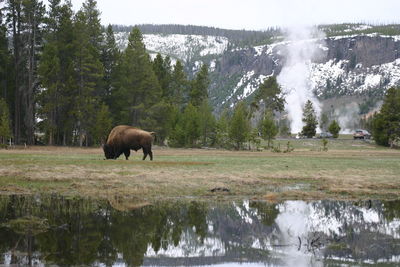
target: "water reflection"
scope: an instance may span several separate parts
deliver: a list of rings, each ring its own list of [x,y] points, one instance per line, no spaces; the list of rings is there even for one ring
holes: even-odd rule
[[[0,264],[14,264],[101,265],[105,266],[120,265],[136,266],[141,265],[201,265],[235,263],[245,263],[249,265],[288,266],[338,266],[344,263],[384,263],[395,266],[400,262],[400,201],[385,202],[371,201],[353,203],[336,201],[322,201],[312,202],[290,201],[274,204],[247,201],[224,203],[184,202],[170,202],[154,205],[117,203],[113,201],[93,201],[82,199],[68,199],[56,196],[5,196],[0,198]]]

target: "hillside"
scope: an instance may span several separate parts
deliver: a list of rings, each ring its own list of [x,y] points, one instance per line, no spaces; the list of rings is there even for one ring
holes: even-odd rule
[[[325,112],[338,113],[344,112],[337,109],[346,106],[357,115],[367,113],[375,108],[384,92],[389,87],[400,85],[400,25],[375,26],[362,24],[341,24],[339,25],[322,25],[317,28],[323,32],[322,38],[320,33],[314,33],[307,39],[298,41],[309,47],[313,47],[313,56],[307,64],[309,69],[308,86],[322,104],[321,110]],[[217,111],[224,107],[231,106],[240,99],[250,99],[260,83],[267,77],[271,75],[279,75],[287,62],[290,48],[295,43],[285,40],[282,36],[286,34],[280,29],[270,29],[264,32],[227,30],[205,27],[170,25],[141,25],[146,46],[151,54],[159,53],[170,56],[174,60],[180,60],[185,63],[186,69],[190,75],[196,72],[202,64],[208,64],[210,68],[211,85],[209,94],[212,102]],[[115,26],[117,39],[121,50],[126,46],[128,34],[130,27]]]

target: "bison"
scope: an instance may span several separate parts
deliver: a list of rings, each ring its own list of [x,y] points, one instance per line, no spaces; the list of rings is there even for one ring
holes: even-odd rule
[[[143,160],[145,160],[148,154],[150,156],[150,160],[153,160],[153,155],[151,149],[152,143],[155,133],[153,132],[149,132],[130,126],[125,125],[121,125],[113,128],[108,136],[106,144],[103,145],[103,148],[106,159],[117,159],[123,152],[127,161],[129,157],[131,149],[136,151],[142,148],[144,153]]]

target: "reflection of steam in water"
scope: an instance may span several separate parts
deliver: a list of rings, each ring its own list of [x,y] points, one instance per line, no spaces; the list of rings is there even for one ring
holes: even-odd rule
[[[286,266],[296,266],[300,267],[305,266],[323,266],[322,261],[318,262],[312,253],[310,249],[306,249],[303,247],[309,243],[310,233],[314,232],[313,225],[309,220],[312,211],[307,203],[296,201],[288,201],[283,204],[279,205],[279,209],[280,213],[276,219],[276,223],[280,230],[281,234],[279,241],[283,245],[279,251],[279,252],[284,254],[283,260],[284,260]]]
[[[287,245],[280,252],[286,254],[283,258],[288,266],[318,266],[322,264],[318,259],[334,259],[339,261],[382,262],[400,262],[400,256],[400,230],[400,218],[388,220],[385,215],[385,205],[377,202],[370,202],[359,205],[352,205],[345,202],[333,201],[321,201],[310,203],[295,201],[288,201],[279,205],[279,214],[276,220],[277,227],[281,230],[280,242]],[[392,205],[397,202],[388,202],[387,205]],[[301,244],[301,248],[294,245]],[[397,211],[398,216],[400,211]]]
[[[35,202],[28,197],[0,197],[0,264],[23,264],[30,261],[38,264],[101,265],[135,266],[137,265],[168,266],[244,264],[248,266],[262,265],[279,266],[316,266],[323,265],[333,259],[337,262],[345,264],[356,261],[362,263],[396,263],[400,261],[400,201],[386,202],[373,201],[354,203],[339,201],[317,201],[313,202],[287,201],[277,204],[253,201],[221,202],[217,203],[201,202],[166,202],[154,203],[150,206],[138,207],[135,202],[123,204],[124,199],[118,199],[118,211],[108,203],[81,199],[73,200],[53,197],[49,198],[44,197]],[[9,228],[17,222],[18,227],[27,213],[34,218],[42,218],[32,227],[29,219],[29,229],[34,229],[46,222],[44,230],[37,231],[37,235],[30,235],[27,240],[26,227]],[[23,230],[9,231],[14,228]],[[133,210],[125,208],[135,206]],[[33,256],[28,259],[27,254]]]
[[[243,201],[221,206],[212,207],[207,214],[208,232],[204,241],[200,242],[191,229],[186,230],[177,246],[171,245],[167,248],[156,253],[152,250],[148,250],[147,258],[148,262],[156,263],[159,257],[168,257],[177,261],[183,258],[190,258],[195,263],[202,254],[204,262],[209,262],[213,259],[213,264],[223,261],[234,262],[244,260],[254,262],[258,261],[272,263],[278,266],[323,266],[326,259],[333,259],[345,263],[353,260],[364,261],[371,261],[396,262],[396,250],[389,247],[380,252],[372,253],[364,240],[363,235],[381,241],[375,246],[381,246],[391,241],[395,244],[400,245],[398,228],[400,224],[400,218],[388,221],[383,217],[384,209],[380,203],[355,205],[346,202],[330,201],[307,202],[299,201],[288,201],[275,205],[259,202],[253,202]],[[387,255],[395,255],[390,259],[386,259]]]

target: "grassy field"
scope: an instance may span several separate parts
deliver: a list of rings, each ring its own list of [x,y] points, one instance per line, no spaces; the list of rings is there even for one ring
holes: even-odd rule
[[[400,151],[382,148],[363,141],[343,140],[329,141],[329,152],[321,151],[321,140],[291,140],[291,145],[296,149],[290,153],[215,150],[211,149],[174,149],[157,147],[153,149],[154,161],[141,161],[142,152],[132,153],[129,162],[122,157],[117,160],[105,160],[101,148],[32,147],[24,149],[0,150],[0,194],[54,193],[69,196],[85,196],[105,199],[128,198],[145,201],[172,199],[229,199],[244,198],[273,200],[290,199],[369,199],[373,198],[388,199],[400,198]],[[274,143],[281,143],[281,148],[285,148],[288,140],[281,140]],[[220,187],[227,190],[210,190]]]

